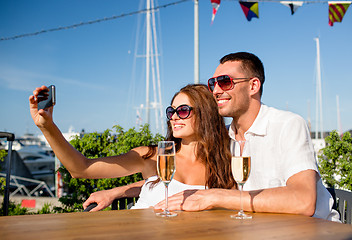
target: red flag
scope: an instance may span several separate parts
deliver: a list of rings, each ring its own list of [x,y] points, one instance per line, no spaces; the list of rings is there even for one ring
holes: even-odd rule
[[[211,22],[212,24],[215,18],[215,16],[220,5],[221,0],[211,0],[211,3],[213,8],[212,15],[212,20]]]

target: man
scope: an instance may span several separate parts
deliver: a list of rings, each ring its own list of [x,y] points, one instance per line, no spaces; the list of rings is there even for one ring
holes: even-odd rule
[[[304,119],[295,114],[268,107],[261,103],[261,98],[264,80],[264,68],[259,58],[249,53],[241,52],[228,55],[222,58],[212,78],[208,80],[208,85],[218,103],[219,113],[225,117],[232,117],[232,122],[229,129],[229,134],[232,139],[236,140],[250,139],[251,143],[252,165],[250,176],[244,186],[243,205],[245,211],[287,213],[300,214],[333,220],[338,220],[337,212],[331,210],[333,199],[322,184],[314,155],[314,151],[309,132]],[[202,191],[189,191],[177,194],[169,198],[169,210],[179,209],[191,211],[209,209],[219,207],[238,210],[240,206],[239,191],[220,189],[210,189]],[[163,203],[159,203],[154,207],[161,208]]]
[[[251,150],[252,166],[250,176],[244,186],[244,191],[242,195],[243,207],[245,211],[262,212],[289,213],[311,216],[338,221],[338,213],[332,209],[333,199],[323,185],[319,175],[309,131],[303,118],[295,114],[271,108],[261,103],[261,99],[265,77],[263,65],[259,58],[252,54],[243,52],[226,55],[221,59],[212,79],[208,80],[209,90],[213,92],[213,96],[217,100],[220,114],[225,117],[232,117],[232,122],[229,128],[229,136],[234,140],[251,139]],[[188,190],[169,197],[168,204],[170,210],[177,210],[196,211],[217,208],[240,209],[240,194],[238,190],[215,189],[207,190]],[[155,209],[160,209],[164,207],[164,202],[156,204]]]

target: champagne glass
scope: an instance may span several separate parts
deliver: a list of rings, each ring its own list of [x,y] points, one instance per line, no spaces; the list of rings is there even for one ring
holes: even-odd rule
[[[165,187],[165,209],[162,213],[158,213],[155,215],[162,217],[173,217],[177,216],[177,213],[171,212],[168,209],[168,186],[172,179],[176,170],[175,153],[175,145],[174,141],[161,141],[158,143],[157,162],[157,169],[158,175],[161,180],[164,183]]]
[[[243,207],[242,196],[243,186],[247,180],[249,176],[251,167],[251,161],[249,141],[248,140],[244,140],[242,141],[232,141],[231,147],[232,146],[231,152],[232,154],[231,167],[233,176],[235,180],[240,188],[240,211],[235,215],[231,215],[231,218],[240,219],[250,219],[253,217],[252,216],[244,213],[243,211]]]

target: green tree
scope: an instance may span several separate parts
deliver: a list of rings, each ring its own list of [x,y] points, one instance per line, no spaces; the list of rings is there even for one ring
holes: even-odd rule
[[[322,154],[318,156],[319,162],[319,168],[323,181],[330,187],[342,188],[343,189],[352,190],[352,164],[351,160],[352,152],[352,139],[351,134],[347,131],[341,138],[336,131],[332,131],[329,136],[325,138],[326,147],[322,149]]]
[[[125,132],[121,126],[114,126],[115,133],[108,129],[101,133],[96,132],[83,135],[83,137],[77,137],[70,141],[73,147],[74,147],[85,156],[88,158],[94,158],[112,156],[125,153],[134,148],[140,146],[146,146],[155,144],[164,138],[159,134],[153,135],[150,131],[148,125],[144,125],[138,130],[132,128]],[[80,211],[82,208],[82,204],[89,196],[93,192],[124,185],[142,180],[141,174],[134,174],[129,176],[113,179],[74,179],[64,167],[59,170],[62,174],[63,178],[63,182],[66,188],[67,196],[62,197],[58,200],[63,203],[64,207],[56,210],[60,212],[65,212]]]

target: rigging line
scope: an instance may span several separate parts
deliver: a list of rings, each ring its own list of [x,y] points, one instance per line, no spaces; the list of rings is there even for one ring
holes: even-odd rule
[[[4,37],[0,38],[0,41],[13,40],[20,38],[28,37],[37,35],[45,33],[63,30],[66,30],[83,26],[85,25],[98,23],[106,21],[114,20],[116,19],[125,17],[130,16],[141,13],[144,13],[148,11],[148,9],[142,9],[144,10],[141,10],[115,16],[107,17],[100,19],[84,22],[63,27],[59,27],[45,30],[43,30],[31,33],[22,34],[10,37]],[[155,10],[168,7],[170,6],[179,4],[191,0],[179,0],[181,1],[174,2],[151,8],[149,10]]]

